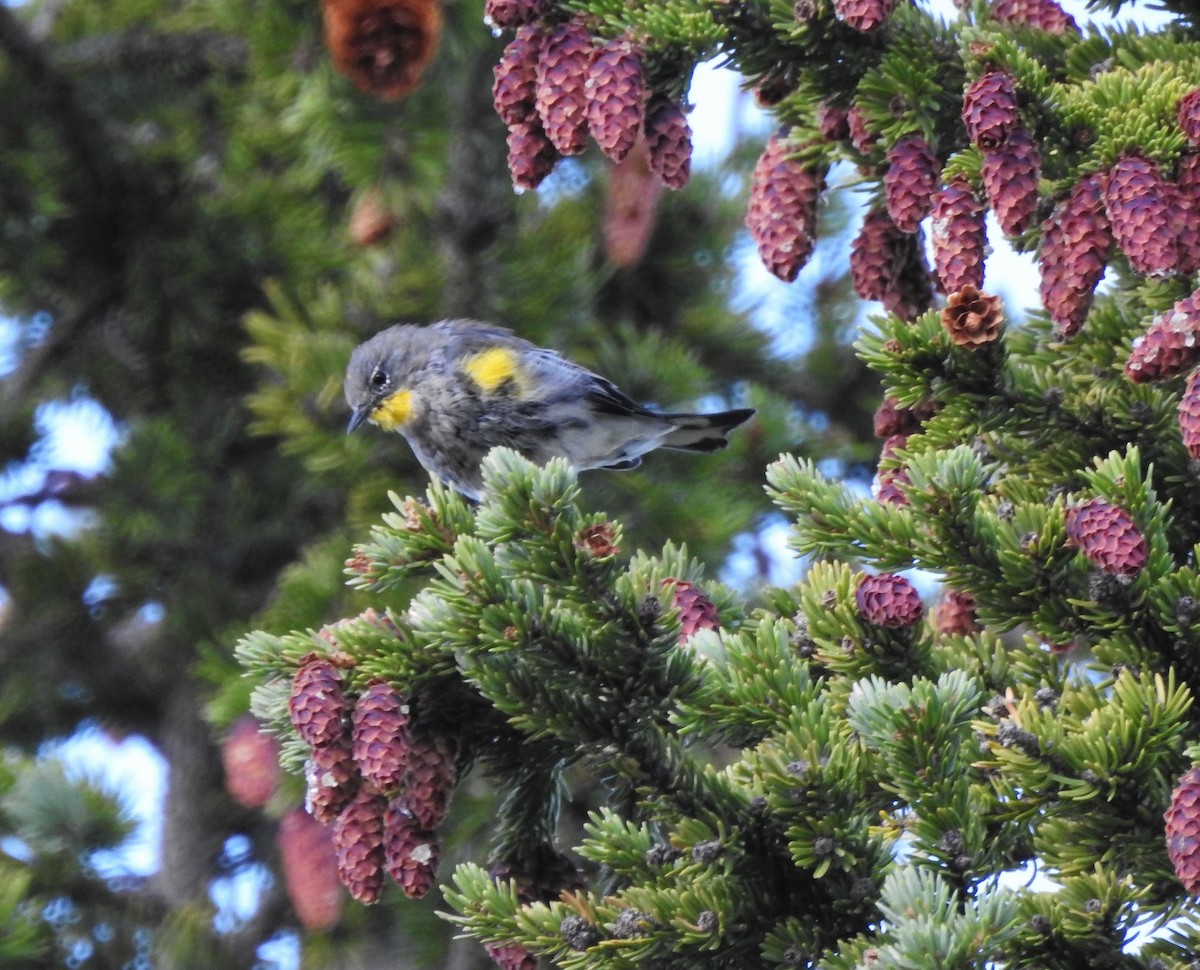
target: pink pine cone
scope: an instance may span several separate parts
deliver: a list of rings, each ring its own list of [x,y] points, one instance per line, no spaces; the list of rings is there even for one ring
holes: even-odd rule
[[[1097,498],[1066,510],[1067,540],[1082,552],[1087,559],[1104,572],[1115,575],[1134,576],[1143,569],[1148,557],[1148,546],[1144,537],[1126,510]]]
[[[1080,33],[1075,19],[1054,0],[998,0],[992,8],[991,14],[997,21],[1024,24],[1053,34]]]
[[[1163,179],[1156,164],[1147,158],[1131,154],[1119,160],[1111,169],[1105,184],[1105,202],[1115,240],[1135,270],[1144,276],[1155,277],[1166,275],[1175,269],[1178,257],[1177,248],[1181,217],[1175,188]]]
[[[536,63],[536,105],[547,138],[560,154],[567,156],[582,153],[588,134],[587,116],[589,96],[587,82],[594,51],[590,34],[580,25],[566,21],[544,35]]]
[[[510,125],[508,137],[508,164],[514,187],[520,191],[536,189],[553,169],[559,157],[558,152],[547,136],[539,118],[535,118]]]
[[[233,723],[221,749],[226,790],[235,802],[250,808],[260,808],[266,805],[278,786],[280,771],[278,742],[273,737],[261,731],[259,721],[250,715],[245,715]]]
[[[484,20],[486,24],[498,29],[514,29],[534,21],[544,14],[549,4],[546,0],[486,0],[484,10]]]
[[[935,194],[932,206],[931,237],[936,275],[943,291],[952,294],[968,285],[981,287],[983,282],[986,238],[983,205],[967,183],[956,179]]]
[[[441,847],[435,832],[422,828],[398,799],[388,806],[384,815],[382,841],[386,871],[409,898],[420,898],[426,895],[434,884]]]
[[[536,118],[536,64],[542,41],[542,33],[538,27],[526,26],[518,30],[514,39],[508,43],[494,69],[493,102],[496,112],[507,125],[513,125]]]
[[[323,824],[329,824],[333,822],[358,791],[361,780],[357,765],[352,757],[350,741],[346,739],[314,749],[305,766],[306,792],[306,808],[313,817]]]
[[[689,181],[692,151],[691,131],[685,113],[679,104],[663,96],[655,96],[647,107],[644,128],[649,155],[650,168],[667,187],[674,189],[682,188]]]
[[[300,808],[287,811],[280,820],[277,836],[284,887],[297,919],[305,929],[317,931],[331,929],[341,918],[343,900],[342,889],[338,875],[336,856],[330,831]]]
[[[1200,146],[1200,86],[1193,89],[1180,100],[1177,110],[1178,123],[1191,143],[1195,146]]]
[[[1003,147],[1013,131],[1021,126],[1013,78],[1007,72],[993,71],[983,75],[969,86],[964,95],[962,115],[969,139],[984,152],[993,152]]]
[[[624,39],[611,41],[596,52],[590,64],[587,85],[590,95],[587,111],[588,126],[594,139],[605,155],[615,162],[621,162],[629,153],[641,133],[645,117],[645,89],[640,52],[632,43]]]
[[[1112,247],[1112,236],[1103,198],[1103,176],[1099,173],[1094,173],[1076,184],[1067,199],[1060,203],[1042,226],[1042,240],[1039,261],[1041,269],[1040,293],[1045,306],[1064,337],[1070,338],[1082,327],[1092,303],[1095,289],[1103,275]]]
[[[903,628],[912,626],[919,622],[923,614],[923,604],[915,587],[905,578],[895,574],[884,573],[875,575],[864,575],[856,588],[856,600],[860,615],[864,621],[872,625],[887,628]]]
[[[1128,378],[1136,384],[1170,379],[1188,371],[1200,361],[1200,289],[1176,303],[1170,310],[1156,316],[1145,334],[1136,340],[1125,365],[1125,372]]]
[[[937,186],[940,165],[925,139],[918,135],[908,135],[898,141],[888,153],[888,166],[884,178],[888,213],[899,230],[906,233],[914,233],[931,208],[933,194]]]
[[[1178,271],[1185,275],[1190,275],[1200,270],[1200,153],[1190,152],[1181,157],[1175,187],[1181,222],[1178,244]]]
[[[1178,419],[1182,441],[1190,456],[1195,459],[1200,459],[1200,369],[1196,369],[1189,377],[1178,407]]]
[[[1022,127],[1011,130],[1003,146],[985,155],[982,170],[984,188],[1002,231],[1007,235],[1016,236],[1025,231],[1031,223],[1038,206],[1038,184],[1040,176],[1040,156],[1036,143]]]
[[[776,276],[786,282],[792,282],[811,255],[815,242],[817,206],[823,182],[821,171],[788,156],[791,149],[786,141],[778,136],[772,136],[752,175],[749,201],[745,221],[765,266]]]
[[[402,781],[412,741],[409,731],[409,709],[406,699],[388,683],[378,682],[369,685],[356,702],[352,716],[352,746],[353,756],[365,783],[378,793],[389,793],[398,788]]]
[[[1167,851],[1177,877],[1187,892],[1193,894],[1200,893],[1200,768],[1193,768],[1182,776],[1172,794],[1169,806],[1164,815]]]
[[[365,904],[378,902],[383,887],[384,861],[384,815],[386,800],[362,788],[356,796],[337,818],[332,829],[338,876],[353,898]]]
[[[343,691],[341,674],[330,661],[313,652],[303,658],[294,679],[288,704],[291,721],[301,740],[314,747],[335,743],[344,736],[346,718],[349,712],[349,706]]]
[[[861,32],[869,32],[875,29],[889,17],[896,5],[896,0],[834,0],[834,8],[836,16],[850,27]]]

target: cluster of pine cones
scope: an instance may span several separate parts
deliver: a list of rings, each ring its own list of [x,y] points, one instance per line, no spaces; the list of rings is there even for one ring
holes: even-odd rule
[[[497,112],[508,127],[509,165],[514,185],[520,189],[535,189],[563,156],[577,155],[584,150],[589,134],[608,158],[618,163],[628,155],[640,137],[645,139],[650,168],[667,187],[681,188],[690,178],[691,132],[681,103],[666,96],[647,92],[640,51],[631,41],[619,38],[597,47],[586,29],[571,20],[552,25],[542,19],[549,5],[538,0],[488,0],[485,17],[496,28],[513,29],[517,34],[507,46],[494,72],[493,100]]]
[[[326,657],[313,652],[304,658],[294,678],[288,706],[292,724],[300,738],[313,749],[306,768],[308,813],[331,828],[339,877],[353,898],[367,904],[379,900],[386,872],[412,899],[424,896],[433,885],[439,854],[438,828],[443,820],[458,776],[453,743],[413,721],[406,698],[384,681],[369,684],[355,699],[348,695],[336,652]],[[342,666],[354,663],[348,656]]]

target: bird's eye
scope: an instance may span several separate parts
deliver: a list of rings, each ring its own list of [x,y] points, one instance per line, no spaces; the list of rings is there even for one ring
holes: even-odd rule
[[[377,388],[385,387],[389,381],[387,374],[381,369],[380,369],[373,372],[370,379],[371,384]]]

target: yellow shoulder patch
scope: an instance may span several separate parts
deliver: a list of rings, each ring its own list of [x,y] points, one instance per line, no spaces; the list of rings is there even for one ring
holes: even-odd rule
[[[393,431],[407,423],[412,414],[412,391],[405,389],[392,394],[377,406],[371,413],[369,417],[370,421],[386,431]]]
[[[509,381],[515,381],[518,385],[522,383],[522,375],[519,368],[519,360],[516,351],[503,347],[494,347],[466,358],[463,363],[463,369],[485,393],[492,393]]]

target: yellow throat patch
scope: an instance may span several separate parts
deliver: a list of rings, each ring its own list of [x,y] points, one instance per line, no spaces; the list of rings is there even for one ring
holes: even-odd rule
[[[463,362],[463,369],[485,393],[492,393],[509,381],[515,381],[519,387],[522,383],[522,375],[519,369],[518,355],[508,348],[494,347],[471,356]]]
[[[377,406],[371,413],[369,417],[370,421],[386,431],[393,431],[407,423],[411,417],[413,408],[411,390],[405,389],[392,394]]]

